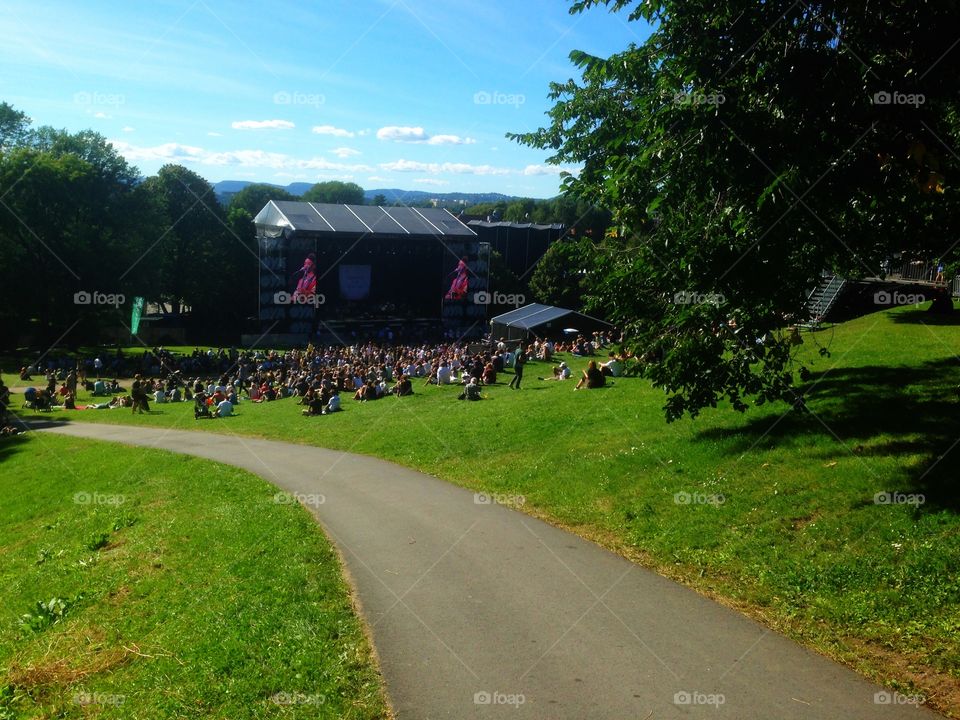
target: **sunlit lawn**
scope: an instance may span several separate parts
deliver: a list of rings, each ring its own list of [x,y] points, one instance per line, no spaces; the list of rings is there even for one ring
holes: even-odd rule
[[[786,404],[753,409],[743,416],[726,407],[669,425],[663,423],[663,395],[641,379],[623,378],[604,390],[573,392],[573,382],[538,381],[535,376],[551,374],[543,362],[528,367],[524,389],[517,393],[502,385],[487,389],[482,403],[457,402],[457,388],[416,387],[415,397],[362,404],[344,400],[345,411],[331,417],[303,418],[294,400],[240,405],[238,417],[220,421],[194,421],[191,403],[157,406],[150,416],[132,416],[128,409],[52,413],[64,419],[247,434],[323,446],[384,457],[474,489],[526,497],[525,510],[547,517],[746,611],[891,687],[918,688],[936,704],[960,712],[960,612],[958,483],[953,445],[960,436],[957,387],[960,383],[960,324],[936,324],[923,310],[905,308],[869,316],[815,334],[805,333],[801,354],[812,359],[808,415],[789,413]],[[913,503],[876,504],[876,493],[900,493]],[[568,358],[577,374],[585,360]]]
[[[0,440],[0,679],[0,718],[202,718],[387,718],[379,676],[341,574],[338,557],[316,523],[300,505],[274,501],[277,489],[259,478],[235,468],[170,453],[47,435]]]

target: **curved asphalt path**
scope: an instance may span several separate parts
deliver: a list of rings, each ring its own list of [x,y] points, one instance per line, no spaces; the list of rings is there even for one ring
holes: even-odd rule
[[[230,464],[260,475],[284,491],[325,497],[308,507],[341,550],[372,633],[391,702],[399,719],[491,718],[571,720],[693,718],[752,720],[866,720],[941,717],[862,679],[851,670],[811,652],[735,612],[578,537],[503,506],[477,502],[473,493],[435,478],[377,459],[306,446],[205,432],[171,431],[79,423],[48,427],[41,431],[171,450]]]

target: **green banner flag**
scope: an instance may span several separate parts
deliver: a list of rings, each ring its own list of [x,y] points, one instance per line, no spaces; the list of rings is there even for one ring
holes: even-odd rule
[[[131,334],[136,335],[138,331],[144,304],[144,297],[135,297],[133,301],[131,319]]]

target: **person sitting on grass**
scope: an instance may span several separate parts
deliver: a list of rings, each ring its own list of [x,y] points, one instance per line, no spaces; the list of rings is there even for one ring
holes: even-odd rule
[[[496,383],[497,375],[493,362],[492,361],[485,364],[481,378],[484,385],[492,385]]]
[[[594,389],[604,387],[605,383],[605,378],[603,374],[597,367],[596,361],[591,360],[588,365],[587,369],[583,371],[583,376],[574,389],[578,390],[585,386],[587,389]]]
[[[33,381],[28,367],[25,366],[20,368],[20,381]]]
[[[323,405],[321,393],[312,388],[308,388],[302,397],[299,404],[307,406],[302,412],[302,415],[307,416],[322,415]]]
[[[34,391],[32,403],[28,398],[28,406],[32,405],[32,409],[43,411],[50,411],[52,406],[51,394],[45,389],[40,389],[28,388],[24,395],[29,398],[28,394],[30,390]]]
[[[97,379],[93,384],[93,388],[92,395],[97,397],[104,396],[108,395],[106,383],[101,379]]]
[[[438,385],[446,385],[451,383],[452,371],[451,366],[447,363],[446,359],[441,359],[437,371],[436,376]]]
[[[459,400],[467,400],[474,401],[481,400],[479,378],[475,377],[472,377],[469,382],[464,388],[464,390],[458,397]]]
[[[405,373],[400,375],[397,383],[390,392],[398,397],[412,395],[413,393],[412,383],[407,375]]]
[[[373,381],[369,381],[360,387],[356,392],[353,399],[363,402],[379,399],[375,383]]]
[[[323,411],[324,414],[330,414],[341,410],[339,392],[336,387],[333,387],[330,392],[330,397]]]
[[[216,418],[222,418],[231,416],[233,412],[233,404],[224,397],[216,406],[213,415]]]
[[[571,376],[571,371],[565,362],[561,362],[560,364],[552,369],[553,376],[550,378],[538,377],[539,380],[550,380],[559,381],[569,379]]]
[[[622,364],[614,352],[610,351],[608,355],[609,359],[608,361],[600,365],[600,369],[604,376],[620,377],[622,370]]]

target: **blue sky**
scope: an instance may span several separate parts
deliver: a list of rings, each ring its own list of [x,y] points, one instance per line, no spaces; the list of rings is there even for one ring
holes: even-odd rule
[[[0,98],[27,112],[36,123],[76,130],[92,128],[104,135],[146,175],[168,162],[182,163],[211,181],[234,179],[285,184],[296,181],[350,180],[366,188],[393,187],[438,191],[496,192],[535,197],[553,197],[560,186],[557,171],[544,165],[547,154],[509,142],[503,134],[532,130],[546,122],[548,82],[576,75],[567,55],[575,48],[604,56],[644,39],[648,29],[602,7],[571,17],[564,1],[359,0],[314,2],[230,3],[217,0],[173,0],[145,3],[6,2],[0,10],[5,39],[0,46]]]

